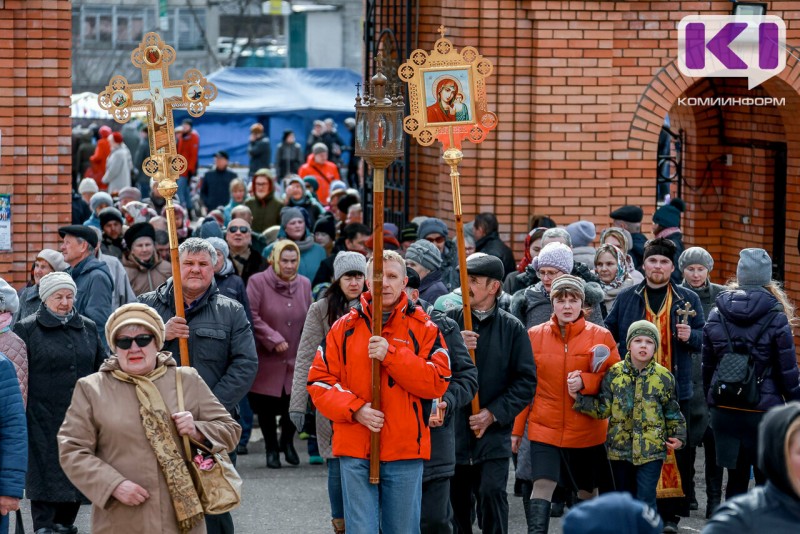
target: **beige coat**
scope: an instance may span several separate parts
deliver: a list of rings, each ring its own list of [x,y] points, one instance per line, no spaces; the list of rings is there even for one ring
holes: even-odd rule
[[[78,381],[72,401],[58,435],[61,465],[70,480],[92,503],[92,534],[179,533],[175,513],[165,480],[142,425],[134,385],[117,380],[109,372],[116,360],[112,358],[103,365],[100,371]],[[185,408],[192,412],[197,427],[213,445],[214,451],[235,449],[242,430],[195,371],[183,373]],[[171,414],[178,411],[175,364],[171,356],[167,359],[162,352],[158,359],[169,366],[167,373],[154,382]],[[150,496],[142,505],[134,507],[124,505],[112,497],[112,492],[123,480],[131,480],[146,489]],[[202,522],[190,532],[194,534],[207,532]],[[182,445],[177,449],[184,455]],[[180,443],[175,432],[176,443]]]
[[[330,329],[327,318],[328,308],[327,298],[323,298],[311,305],[308,311],[296,356],[289,411],[305,413],[308,399],[307,383],[309,372],[318,348],[322,343]],[[317,410],[316,415],[316,428],[318,444],[321,455],[325,458],[334,458],[332,451],[332,426],[330,421]]]
[[[123,257],[122,262],[134,293],[137,296],[154,290],[172,276],[171,264],[169,262],[159,259],[155,265],[149,270],[137,262],[126,253]]]

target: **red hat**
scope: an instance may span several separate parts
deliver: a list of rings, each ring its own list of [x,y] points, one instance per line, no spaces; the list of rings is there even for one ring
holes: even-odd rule
[[[400,248],[400,244],[394,236],[390,230],[384,230],[384,245],[385,249],[390,250],[397,250]],[[373,235],[365,240],[365,246],[371,250],[373,249],[374,245]]]
[[[122,144],[123,142],[123,137],[121,133],[117,131],[114,131],[112,135],[113,139],[116,144]]]
[[[100,137],[104,139],[110,135],[111,135],[112,131],[110,127],[106,125],[104,125],[100,127],[99,132]]]

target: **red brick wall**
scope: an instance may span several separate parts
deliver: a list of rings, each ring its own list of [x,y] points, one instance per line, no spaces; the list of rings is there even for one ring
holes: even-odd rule
[[[730,1],[649,1],[465,0],[419,3],[419,48],[432,49],[439,23],[448,26],[448,36],[458,49],[471,44],[496,65],[488,84],[490,108],[497,112],[500,125],[479,148],[467,144],[461,172],[465,221],[484,209],[496,212],[501,224],[501,234],[520,257],[522,240],[532,213],[548,214],[562,225],[581,218],[594,221],[599,230],[608,225],[610,210],[626,203],[641,205],[646,211],[644,231],[648,233],[655,204],[655,166],[658,135],[667,113],[671,113],[673,130],[683,127],[687,132],[685,179],[694,186],[702,181],[708,161],[727,152],[733,154],[733,166],[712,165],[703,191],[683,187],[689,211],[684,222],[687,245],[706,245],[719,261],[714,278],[721,282],[734,273],[740,247],[759,246],[772,250],[772,155],[767,150],[721,145],[721,138],[787,143],[789,157],[787,207],[786,286],[793,299],[800,300],[800,257],[796,246],[800,209],[800,186],[796,179],[800,166],[800,124],[796,119],[800,106],[800,62],[789,56],[786,70],[751,93],[786,98],[786,106],[775,109],[750,108],[688,109],[675,106],[679,96],[710,94],[713,86],[721,96],[735,96],[748,91],[736,80],[706,80],[686,78],[677,69],[677,21],[689,14],[731,14]],[[412,185],[418,201],[410,207],[413,214],[435,215],[452,221],[449,179],[437,147],[411,151]],[[788,41],[800,39],[800,7],[796,2],[769,2],[769,12],[786,20]],[[750,225],[740,223],[744,215],[751,217]]]
[[[58,248],[57,227],[70,222],[71,156],[69,105],[71,92],[71,3],[67,0],[6,0],[0,3],[0,65],[3,75],[0,79],[0,130],[2,134],[2,147],[0,151],[0,193],[12,193],[12,252],[0,252],[0,271],[6,280],[18,287],[23,285],[34,255],[44,247]]]

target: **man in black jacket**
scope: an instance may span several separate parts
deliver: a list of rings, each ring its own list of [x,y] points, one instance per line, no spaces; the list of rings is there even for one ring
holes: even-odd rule
[[[214,168],[210,170],[203,176],[200,188],[200,196],[203,203],[209,212],[220,207],[226,206],[230,200],[230,182],[238,176],[228,168],[229,156],[226,151],[219,151],[214,154]]]
[[[197,238],[189,238],[179,246],[179,258],[186,319],[175,317],[173,279],[171,278],[154,291],[140,295],[137,300],[154,308],[165,322],[165,342],[162,350],[171,352],[180,364],[179,338],[188,339],[190,363],[197,371],[223,406],[235,416],[239,402],[249,390],[255,378],[258,364],[254,338],[244,308],[236,301],[220,294],[214,282],[214,268],[217,252],[207,241]],[[206,515],[206,526],[209,533],[233,533],[233,523],[230,514]],[[230,454],[235,462],[235,453]]]
[[[447,391],[437,403],[439,416],[443,414],[443,420],[430,419],[429,424],[431,431],[431,458],[423,463],[422,496],[420,530],[422,534],[448,534],[452,532],[452,509],[450,505],[450,480],[455,472],[455,434],[452,414],[459,408],[469,405],[478,388],[478,373],[465,346],[457,324],[441,312],[432,311],[428,303],[419,299],[419,288],[421,281],[415,270],[407,267],[408,280],[405,291],[412,303],[426,308],[443,336],[450,355],[451,378]]]
[[[531,346],[523,325],[513,316],[499,308],[496,301],[499,294],[504,273],[502,262],[494,256],[474,253],[467,261],[473,330],[461,332],[466,346],[475,350],[478,373],[480,411],[473,416],[469,406],[457,410],[454,416],[456,443],[456,466],[451,485],[451,501],[454,513],[454,523],[457,533],[471,533],[473,494],[476,498],[482,518],[482,531],[488,533],[508,533],[508,505],[506,489],[511,453],[510,440],[514,419],[533,398],[536,385],[536,372]],[[463,308],[455,308],[446,313],[463,329],[464,323]]]
[[[486,212],[477,215],[474,221],[474,236],[476,241],[475,248],[476,252],[482,252],[499,258],[502,262],[504,269],[504,273],[512,273],[516,268],[516,264],[512,250],[501,240],[498,234],[499,230],[498,222],[496,216],[492,213]]]

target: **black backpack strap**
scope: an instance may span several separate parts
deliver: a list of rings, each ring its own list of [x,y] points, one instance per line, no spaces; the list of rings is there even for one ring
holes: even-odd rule
[[[728,348],[728,352],[733,353],[732,341],[728,330],[727,323],[722,312],[718,308],[718,313],[723,330],[725,333]]]

